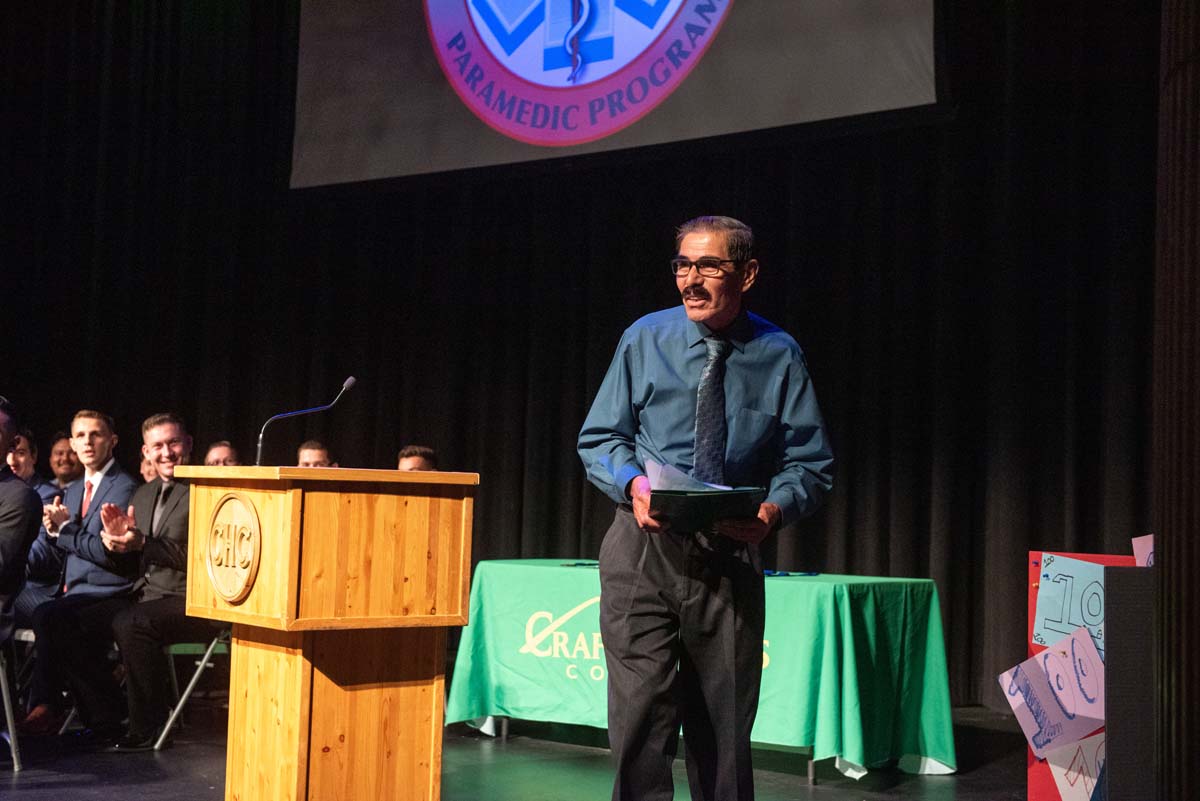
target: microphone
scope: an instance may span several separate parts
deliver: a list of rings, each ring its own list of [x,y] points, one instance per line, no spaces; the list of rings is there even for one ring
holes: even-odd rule
[[[255,466],[261,465],[263,439],[266,428],[273,422],[277,420],[324,411],[333,407],[340,399],[344,393],[355,385],[356,379],[351,375],[344,382],[336,397],[329,404],[301,410],[282,413],[270,417],[264,424],[258,437]]]

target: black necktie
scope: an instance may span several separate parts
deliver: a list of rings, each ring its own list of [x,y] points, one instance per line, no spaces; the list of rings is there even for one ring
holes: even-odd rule
[[[152,517],[150,532],[152,536],[157,534],[167,499],[174,484],[164,483],[160,488],[156,501]]]
[[[730,341],[709,335],[705,340],[707,359],[701,373],[697,395],[693,477],[703,482],[724,485],[724,460],[727,434],[726,425],[724,390],[725,361],[732,348]]]

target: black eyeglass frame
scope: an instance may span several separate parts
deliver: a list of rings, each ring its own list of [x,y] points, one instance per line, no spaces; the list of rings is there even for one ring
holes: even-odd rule
[[[708,277],[717,277],[730,272],[737,272],[745,262],[741,262],[731,259],[721,259],[706,256],[694,261],[678,256],[670,260],[672,275],[678,277],[686,275],[694,267],[701,276]],[[730,271],[722,270],[720,265],[726,263],[738,265],[735,269]],[[700,262],[705,262],[704,266]]]

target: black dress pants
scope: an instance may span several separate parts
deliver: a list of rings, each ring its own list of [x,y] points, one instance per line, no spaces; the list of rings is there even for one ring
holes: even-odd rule
[[[166,722],[173,704],[169,673],[171,667],[162,650],[165,645],[181,642],[209,642],[225,624],[202,618],[190,617],[185,614],[185,598],[181,596],[169,596],[150,600],[144,600],[120,610],[111,621],[111,632],[119,648],[125,669],[125,693],[128,704],[129,733],[134,736],[150,736]]]
[[[64,596],[38,606],[33,617],[38,661],[34,670],[47,671],[46,676],[54,691],[66,685],[73,692],[81,720],[89,727],[116,727],[124,717],[125,706],[124,697],[107,656],[113,642],[111,623],[118,613],[134,604],[136,599],[130,595],[99,597],[94,595],[78,594]]]
[[[689,533],[648,534],[639,528],[630,508],[621,506],[604,539],[600,555],[601,600],[600,623],[608,670],[609,739],[616,770],[613,801],[667,801],[673,797],[672,766],[682,723],[689,783],[693,801],[753,801],[750,735],[757,709],[762,666],[764,592],[761,572],[744,548],[727,555],[706,549]]]

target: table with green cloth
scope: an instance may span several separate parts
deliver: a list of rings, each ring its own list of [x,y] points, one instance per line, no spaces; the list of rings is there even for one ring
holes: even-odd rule
[[[953,772],[956,763],[942,626],[936,587],[932,580],[795,573],[767,577],[762,689],[752,740],[759,745],[811,749],[814,760],[836,757],[843,772],[853,776],[894,760],[906,771],[937,773]],[[599,574],[595,563],[547,559],[481,561],[475,569],[470,597],[470,624],[463,629],[447,703],[446,723],[496,716],[606,728],[606,669],[598,622]]]

